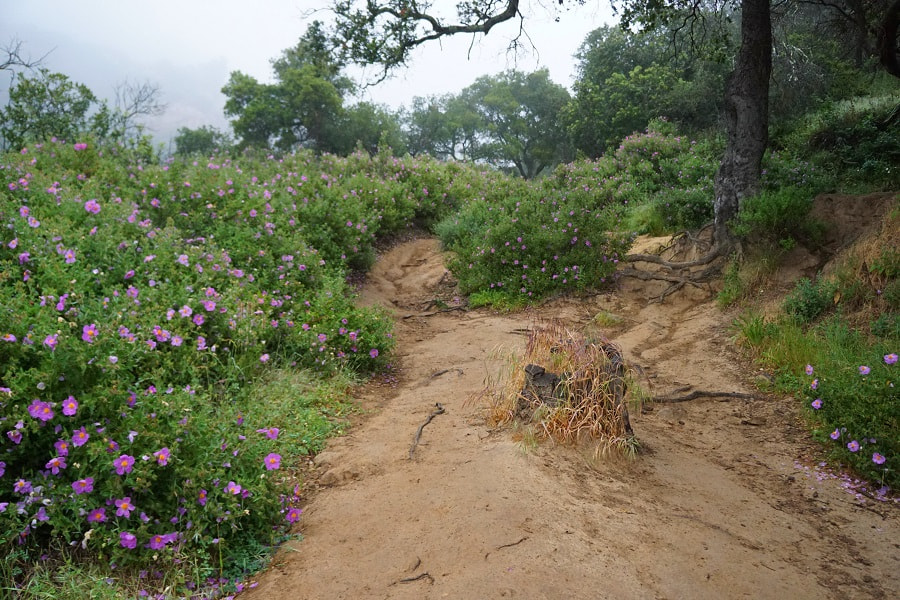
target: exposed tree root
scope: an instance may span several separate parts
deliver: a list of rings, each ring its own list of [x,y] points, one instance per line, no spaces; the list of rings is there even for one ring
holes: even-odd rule
[[[415,450],[420,440],[424,428],[437,416],[446,412],[442,405],[439,403],[435,403],[435,409],[429,416],[422,425],[419,426],[412,445],[409,451],[409,459],[412,460],[414,455]]]
[[[682,396],[661,396],[652,398],[652,402],[665,403],[676,403],[690,401],[695,399],[704,397],[717,398],[757,399],[757,395],[738,392],[724,392],[697,390]]]

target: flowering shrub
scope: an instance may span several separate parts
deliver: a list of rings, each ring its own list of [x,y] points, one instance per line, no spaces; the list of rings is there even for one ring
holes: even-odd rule
[[[881,496],[889,489],[898,489],[900,482],[896,461],[900,454],[900,442],[896,434],[900,425],[900,414],[897,409],[898,395],[895,385],[898,369],[896,352],[872,355],[870,363],[851,367],[820,369],[808,364],[804,370],[809,380],[806,392],[809,410],[815,420],[821,424],[821,428],[816,430],[818,437],[829,446],[836,457],[850,464],[859,473],[882,486]]]
[[[302,420],[284,420],[254,405],[261,394],[252,383],[301,367],[321,378],[348,373],[369,373],[384,368],[393,343],[389,318],[377,310],[356,308],[344,277],[348,269],[363,268],[372,262],[375,240],[420,222],[431,222],[474,193],[471,171],[423,160],[355,156],[343,159],[301,153],[282,159],[219,160],[205,164],[139,165],[93,144],[55,141],[0,158],[0,308],[0,545],[36,557],[53,544],[71,544],[117,565],[192,563],[209,572],[227,569],[248,544],[267,544],[300,516],[295,491],[281,474],[298,451],[311,452],[321,447],[321,434],[336,427],[317,407],[315,386],[291,389],[290,398],[305,397]]]

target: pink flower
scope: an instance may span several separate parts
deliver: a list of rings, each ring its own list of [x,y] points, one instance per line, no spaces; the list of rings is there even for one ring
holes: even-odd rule
[[[889,365],[891,365],[897,363],[898,359],[898,355],[895,353],[889,353],[891,354],[884,355],[884,362]]]
[[[82,427],[73,433],[73,438],[72,442],[74,446],[78,447],[82,446],[89,440],[90,436],[86,431],[85,427]]]
[[[93,491],[93,485],[94,479],[91,477],[87,477],[87,478],[74,481],[71,486],[76,494],[80,494],[89,493]]]
[[[46,462],[45,468],[50,469],[52,474],[58,474],[60,470],[64,469],[68,466],[65,461],[65,457],[59,456],[52,458],[47,464]]]
[[[847,448],[852,452],[856,452],[858,451],[860,447],[859,443],[855,440],[853,440],[847,444]]]
[[[814,371],[813,367],[811,365],[807,364],[805,368],[805,371],[807,375],[812,375]]]
[[[874,454],[873,452],[872,460],[875,464],[882,465],[886,460],[885,456],[877,452],[875,452]]]
[[[266,354],[261,355],[259,361],[265,363],[269,361],[270,357],[268,353],[264,353]]]
[[[167,465],[171,455],[170,450],[166,447],[165,447],[153,453],[153,455],[156,459],[159,465],[163,466]]]
[[[820,409],[822,407],[823,403],[821,399],[817,398],[811,403],[812,408],[816,410]]]
[[[35,398],[28,408],[29,414],[34,418],[44,422],[48,421],[53,418],[54,413],[51,407],[48,403]]]
[[[52,334],[45,337],[42,343],[52,351],[56,349],[58,342],[58,334]]]
[[[135,461],[133,457],[125,454],[123,454],[113,461],[114,466],[117,474],[121,475],[132,472],[133,466]]]
[[[258,433],[262,433],[266,435],[268,439],[277,439],[279,432],[279,428],[275,427],[269,427],[271,428],[257,429],[256,432]]]
[[[126,518],[130,517],[131,512],[135,510],[135,506],[130,502],[130,497],[124,497],[121,499],[115,499],[115,505],[117,508],[116,515],[121,516]]]
[[[180,254],[176,260],[177,263],[182,265],[185,266],[189,266],[189,260],[187,255],[183,254]]]
[[[265,457],[264,464],[267,470],[276,470],[280,468],[281,456],[276,453],[270,453]]]
[[[206,300],[201,303],[207,312],[211,312],[215,310],[216,309],[216,305],[215,301],[210,300]]]
[[[75,143],[73,147],[75,151],[82,151],[86,149],[87,149],[87,143]]]
[[[106,514],[104,508],[97,508],[90,511],[87,518],[88,522],[105,522],[107,519]]]
[[[868,366],[862,365],[863,366],[859,366],[859,374],[864,376],[869,374],[870,373],[870,369]]]
[[[183,318],[187,318],[191,316],[193,312],[191,308],[189,306],[185,305],[184,304],[179,311],[179,313]]]
[[[84,205],[86,211],[92,214],[97,214],[100,212],[101,208],[99,204],[95,199],[92,199],[87,201]]]
[[[120,545],[124,548],[129,549],[133,549],[136,547],[137,539],[135,535],[126,531],[122,531],[124,532],[120,532]]]
[[[66,416],[73,416],[76,414],[78,407],[78,402],[74,397],[70,395],[63,403],[62,413]]]
[[[150,540],[145,547],[152,549],[157,550],[161,549],[165,547],[169,540],[167,535],[154,534],[156,535],[151,536]]]
[[[193,316],[192,322],[197,326],[202,326],[205,321],[205,317],[201,314],[198,313]]]
[[[831,439],[835,440],[839,439],[841,435],[840,430],[836,428],[830,435]]]
[[[88,343],[93,343],[98,334],[97,328],[95,324],[91,324],[83,326],[82,340]]]
[[[301,517],[302,510],[297,508],[292,508],[288,510],[285,518],[287,522],[292,523],[296,522]]]
[[[65,440],[61,439],[54,443],[54,446],[59,456],[68,456],[68,449],[69,443]]]
[[[810,384],[810,388],[814,390],[816,390],[818,386],[818,380],[817,378],[813,380],[814,381]]]
[[[240,494],[242,490],[241,486],[237,484],[233,481],[229,481],[225,488],[225,491],[234,495]]]
[[[369,353],[370,357],[374,359],[374,358],[378,357],[379,353],[378,349],[372,348]]]

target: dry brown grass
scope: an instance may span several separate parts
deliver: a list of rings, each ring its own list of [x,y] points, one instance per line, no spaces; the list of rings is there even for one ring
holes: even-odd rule
[[[591,444],[597,457],[612,452],[632,454],[637,450],[637,442],[628,424],[627,399],[635,397],[635,390],[628,390],[634,373],[624,362],[618,348],[606,339],[589,340],[582,333],[570,329],[555,320],[537,324],[529,331],[526,351],[521,355],[500,351],[496,357],[504,360],[508,370],[495,381],[490,381],[480,397],[486,400],[488,422],[493,426],[507,425],[518,419],[517,436],[522,439],[533,437],[541,441],[551,440],[567,444]],[[526,383],[525,365],[538,365],[561,377],[558,394],[560,401],[554,406],[522,391]],[[523,420],[522,415],[531,416]]]

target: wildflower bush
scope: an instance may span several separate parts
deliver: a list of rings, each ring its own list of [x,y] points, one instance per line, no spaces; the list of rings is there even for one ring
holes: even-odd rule
[[[708,146],[677,135],[673,126],[665,121],[655,121],[646,132],[627,137],[615,152],[593,161],[583,160],[559,167],[553,175],[541,181],[495,180],[435,227],[445,246],[457,255],[450,265],[464,292],[491,298],[493,303],[515,303],[516,296],[530,301],[552,294],[599,287],[610,282],[618,262],[631,245],[634,230],[649,230],[630,216],[637,208],[650,207],[654,219],[669,231],[704,222],[712,217],[712,177],[715,162],[711,160]]]
[[[441,166],[433,161],[355,155],[345,159],[301,153],[283,158],[257,157],[148,165],[89,140],[77,143],[54,141],[0,158],[0,438],[0,543],[6,557],[0,568],[4,580],[16,584],[17,561],[33,560],[50,549],[73,548],[119,568],[183,570],[185,580],[237,574],[249,548],[270,544],[298,519],[297,492],[286,473],[299,451],[315,452],[341,415],[324,389],[342,389],[328,383],[378,371],[387,363],[392,344],[390,319],[377,310],[355,307],[345,274],[372,264],[376,239],[443,216],[475,190],[455,180],[475,177],[462,168]],[[308,373],[278,400],[297,420],[259,408],[267,400],[257,381],[295,382],[292,373]]]

